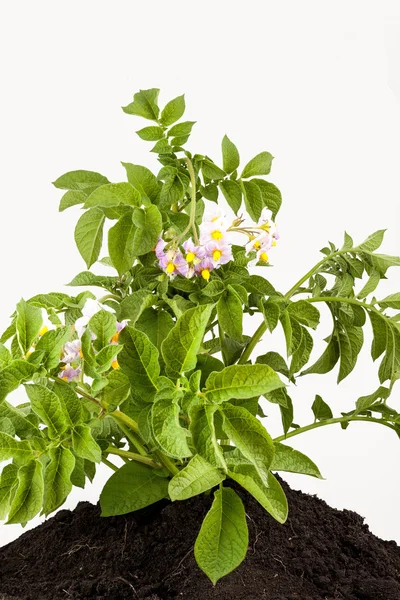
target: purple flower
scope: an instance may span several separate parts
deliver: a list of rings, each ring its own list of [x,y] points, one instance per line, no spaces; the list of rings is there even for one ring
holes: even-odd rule
[[[79,368],[75,369],[69,365],[67,365],[61,370],[58,376],[61,379],[68,382],[75,381],[79,379],[81,373],[81,369]]]
[[[207,244],[206,249],[208,257],[212,260],[215,267],[225,264],[229,262],[233,259],[232,248],[230,244],[224,241],[220,242],[215,241]]]
[[[198,264],[206,255],[206,251],[205,246],[195,245],[191,238],[183,243],[183,247],[186,254],[185,258],[188,263]]]
[[[63,348],[64,355],[61,362],[71,363],[81,358],[82,357],[81,344],[81,340],[77,339],[66,343]]]
[[[178,274],[185,276],[187,276],[189,270],[189,266],[187,262],[180,251],[176,249],[171,249],[166,252],[159,260],[159,266],[170,276],[174,276]]]
[[[158,259],[160,260],[164,255],[164,250],[167,243],[160,237],[155,248],[155,253]]]
[[[210,275],[211,271],[215,268],[215,266],[211,258],[207,257],[206,256],[199,264],[195,266],[195,271],[200,275],[207,281],[210,279]]]

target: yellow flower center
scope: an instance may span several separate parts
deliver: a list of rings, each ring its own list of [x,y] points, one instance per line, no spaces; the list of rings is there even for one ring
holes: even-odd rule
[[[45,326],[39,331],[39,336],[43,336],[48,330],[48,328],[49,327]]]
[[[67,376],[63,376],[61,379],[65,381],[68,381],[68,377]]]
[[[261,229],[262,229],[267,232],[269,232],[271,228],[271,224],[267,222],[262,225],[261,224]]]
[[[194,260],[196,256],[195,253],[191,252],[188,252],[186,256],[186,261],[190,263],[190,262],[194,262],[192,261]]]
[[[223,237],[223,233],[219,230],[213,230],[211,234],[212,238],[216,240],[221,240]]]
[[[83,354],[82,350],[79,350],[79,355],[81,359],[83,358]]]
[[[254,242],[253,247],[255,250],[259,250],[261,247],[261,245],[259,241],[255,241],[257,242]]]
[[[111,341],[111,343],[118,343],[119,335],[119,333],[117,332],[112,336]]]
[[[112,368],[115,370],[119,369],[119,364],[117,360],[116,360],[112,362]]]
[[[216,262],[217,261],[221,258],[222,254],[221,250],[216,249],[213,253],[213,258]]]
[[[175,265],[171,262],[169,262],[166,268],[166,272],[169,274],[172,274],[175,270]]]
[[[268,254],[266,252],[262,252],[260,255],[260,260],[262,260],[264,262],[268,262],[269,260]]]
[[[274,239],[272,243],[272,246],[276,246],[277,245],[277,241]]]
[[[207,282],[210,278],[210,273],[209,269],[204,269],[201,271],[201,275]]]

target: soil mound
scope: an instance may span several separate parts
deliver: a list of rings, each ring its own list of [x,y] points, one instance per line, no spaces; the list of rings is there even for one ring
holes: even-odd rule
[[[317,498],[291,489],[283,482],[289,500],[290,516],[285,526],[277,524],[254,499],[235,485],[245,503],[250,535],[249,551],[246,559],[238,569],[213,586],[195,564],[193,547],[202,519],[212,503],[211,495],[174,504],[162,502],[142,511],[119,517],[101,518],[99,507],[81,502],[74,511],[61,511],[36,529],[27,532],[14,542],[0,549],[0,599],[37,600],[323,600],[400,600],[400,549],[395,542],[382,541],[370,533],[361,516],[353,512],[335,510]]]

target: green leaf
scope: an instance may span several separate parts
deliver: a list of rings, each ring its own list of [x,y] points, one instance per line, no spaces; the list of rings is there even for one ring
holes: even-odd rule
[[[236,406],[226,403],[221,409],[223,417],[223,427],[226,434],[229,438],[240,451],[254,466],[265,485],[268,485],[268,475],[274,454],[274,445],[272,439],[266,430],[257,418],[250,414],[245,408]]]
[[[191,370],[195,368],[197,360],[197,354],[200,348],[208,321],[214,305],[209,304],[200,306],[187,310],[177,321],[175,325],[162,344],[162,354],[166,365],[167,375],[171,377],[178,377],[183,373]]]
[[[26,391],[32,406],[33,411],[38,415],[41,420],[48,428],[49,438],[54,439],[64,432],[68,424],[65,417],[59,398],[56,394],[44,386],[37,384],[30,384],[25,386]]]
[[[81,401],[72,387],[61,382],[56,381],[54,385],[54,391],[58,396],[64,416],[68,426],[74,426],[81,423],[83,419],[83,411]]]
[[[44,476],[44,497],[42,514],[48,515],[62,505],[72,489],[71,475],[75,466],[75,459],[72,453],[69,449],[60,446],[49,450],[49,455],[50,461],[46,466]]]
[[[152,399],[156,390],[156,386],[155,382],[160,373],[159,359],[159,353],[157,349],[143,332],[137,330],[132,327],[125,327],[120,335],[120,340],[124,347],[119,356],[119,364],[124,373],[128,376],[134,393],[140,396],[147,401]]]
[[[6,433],[7,435],[14,436],[16,435],[15,429],[12,422],[10,418],[6,417],[0,417],[0,431]]]
[[[346,326],[340,331],[338,337],[340,353],[340,365],[338,379],[338,383],[350,374],[350,372],[354,369],[358,355],[362,347],[364,339],[362,327]]]
[[[84,207],[85,209],[95,207],[111,207],[121,205],[121,204],[136,207],[141,205],[141,195],[129,182],[123,182],[115,184],[108,184],[100,187],[93,191],[86,201]]]
[[[226,469],[225,460],[221,449],[217,441],[214,420],[214,415],[216,410],[216,406],[206,405],[205,406],[198,405],[191,407],[190,414],[190,431],[192,435],[193,444],[197,452],[209,463],[218,468]]]
[[[225,402],[232,398],[241,399],[251,398],[285,386],[278,376],[268,365],[260,364],[253,365],[232,365],[225,368],[221,371],[211,373],[206,382],[205,394],[208,400],[215,403]]]
[[[323,400],[321,396],[316,395],[314,401],[312,405],[312,410],[314,414],[316,420],[322,420],[329,419],[333,418],[333,414],[328,404]]]
[[[134,255],[141,256],[154,250],[162,230],[162,219],[161,214],[157,207],[152,205],[143,209],[136,209],[133,214],[133,221],[137,228],[134,234],[133,241],[132,251]]]
[[[174,326],[174,321],[170,314],[159,309],[147,308],[143,312],[135,324],[136,328],[146,334],[154,346],[161,350],[162,343]]]
[[[146,90],[141,90],[133,95],[133,102],[126,106],[122,107],[124,112],[128,114],[140,116],[150,120],[157,121],[159,113],[159,108],[157,103],[160,89],[154,88]]]
[[[29,443],[27,440],[23,440],[19,441],[13,437],[5,433],[0,432],[0,462],[5,461],[10,459],[27,460],[33,458],[33,452]]]
[[[83,271],[73,278],[71,282],[66,285],[71,286],[96,286],[108,289],[112,288],[116,285],[117,279],[116,277],[104,276],[98,276],[94,274],[89,271]]]
[[[224,332],[228,334],[232,338],[239,341],[242,341],[243,322],[243,315],[242,302],[241,300],[231,285],[228,285],[226,291],[219,299],[217,306],[217,311],[219,324]]]
[[[118,369],[113,371],[107,376],[108,382],[107,386],[102,391],[102,401],[107,407],[109,411],[115,410],[119,406],[127,399],[130,392],[130,383],[128,378],[122,370]]]
[[[386,320],[384,316],[379,316],[376,312],[368,311],[368,316],[369,316],[373,331],[373,340],[371,348],[371,355],[374,362],[385,350],[387,345],[388,331],[388,326]]]
[[[8,394],[18,388],[21,383],[31,378],[36,370],[35,366],[23,360],[15,360],[0,371],[0,403],[5,399]]]
[[[379,399],[385,400],[390,396],[390,391],[387,387],[380,386],[374,393],[364,396],[358,398],[356,402],[356,409],[355,414],[356,414],[369,408]]]
[[[357,296],[358,299],[364,299],[375,290],[379,283],[381,278],[379,272],[374,269],[372,269],[368,280],[364,286],[360,291]]]
[[[12,357],[10,352],[9,351],[4,345],[0,343],[0,370],[4,368],[6,366],[12,361]]]
[[[98,208],[92,208],[83,213],[77,223],[75,230],[75,239],[78,249],[88,268],[98,259],[102,244],[103,234],[103,230],[105,218],[103,211]]]
[[[228,204],[235,214],[239,212],[242,202],[242,191],[240,185],[236,181],[232,180],[224,180],[219,182],[219,186]]]
[[[281,355],[275,352],[271,351],[263,355],[257,356],[256,363],[268,365],[275,371],[281,373],[286,377],[289,377],[289,370],[286,362]]]
[[[332,335],[325,350],[319,359],[310,367],[301,373],[301,375],[304,375],[313,373],[324,374],[332,370],[335,366],[339,359],[340,354],[339,349],[339,345],[335,337]]]
[[[317,308],[308,302],[304,300],[300,300],[290,304],[287,309],[291,317],[295,318],[298,322],[303,324],[314,329],[318,326],[320,318],[320,314]]]
[[[264,296],[270,296],[276,294],[275,290],[271,284],[264,277],[257,275],[252,275],[246,279],[243,283],[244,287],[246,288],[248,292]]]
[[[163,453],[171,457],[181,459],[186,458],[192,455],[187,442],[188,432],[181,427],[179,420],[180,409],[179,403],[182,393],[174,388],[166,388],[159,391],[156,395],[152,406],[151,419],[153,434],[155,439]]]
[[[370,235],[363,243],[355,247],[354,250],[358,252],[373,252],[381,246],[384,236],[386,229],[382,230],[379,230]]]
[[[225,135],[222,141],[223,168],[223,170],[229,174],[236,170],[239,166],[240,162],[240,157],[237,148],[233,142]]]
[[[193,126],[195,123],[195,121],[186,121],[173,126],[168,132],[168,137],[186,136],[190,134]]]
[[[86,459],[93,462],[100,463],[101,459],[101,448],[93,438],[90,427],[87,425],[81,424],[83,425],[76,425],[72,431],[72,447],[77,456],[81,458]]]
[[[280,311],[278,304],[272,301],[265,301],[262,306],[264,318],[265,323],[269,331],[273,331],[276,327],[279,321]]]
[[[18,467],[14,464],[7,464],[3,469],[1,473],[0,482],[0,520],[4,520],[8,513],[17,481],[17,477]]]
[[[194,546],[194,552],[197,563],[202,571],[207,575],[214,585],[220,579],[235,569],[245,558],[248,545],[248,532],[244,507],[241,500],[234,490],[227,488],[221,488],[215,492],[214,501],[204,520]]]
[[[243,178],[247,178],[260,175],[266,175],[270,173],[273,157],[269,152],[261,152],[248,162],[244,168],[241,177]]]
[[[104,347],[109,345],[112,337],[116,332],[116,318],[115,314],[105,310],[100,310],[91,317],[88,324],[91,331],[96,335],[96,339],[94,342],[95,347],[99,350]]]
[[[278,212],[279,212],[282,202],[282,196],[280,190],[273,184],[262,179],[255,178],[251,181],[257,184],[261,193],[262,201],[264,206],[269,209],[272,213],[272,219],[275,219]]]
[[[31,520],[40,510],[42,505],[44,486],[42,468],[41,462],[32,460],[18,470],[18,486],[10,508],[7,524],[25,523]]]
[[[172,148],[166,139],[160,139],[150,151],[156,153],[161,154],[168,154],[172,152]]]
[[[39,340],[36,346],[36,351],[45,351],[45,356],[43,363],[47,370],[51,370],[57,367],[60,361],[60,356],[63,346],[68,340],[71,334],[71,329],[68,327],[61,327],[57,329],[47,331]]]
[[[251,181],[242,182],[242,187],[246,209],[250,217],[254,222],[258,222],[261,216],[263,205],[261,193],[259,188],[255,182]]]
[[[129,319],[132,326],[136,324],[136,322],[144,310],[150,307],[155,302],[156,298],[150,291],[143,289],[139,289],[123,299],[120,305],[121,310],[120,319]]]
[[[268,477],[266,483],[261,479],[253,465],[246,462],[235,461],[228,458],[232,453],[228,453],[227,459],[228,463],[228,475],[250,493],[272,517],[280,523],[285,523],[288,513],[288,505],[286,497],[279,483],[271,473],[268,473]]]
[[[100,496],[101,516],[109,516],[125,514],[135,511],[150,505],[168,496],[168,479],[162,477],[151,468],[136,462],[131,461],[123,466],[116,472],[112,475],[105,485]]]
[[[30,348],[33,342],[38,335],[43,323],[42,312],[40,308],[28,304],[25,300],[21,299],[16,308],[17,313],[16,324],[16,328],[18,343],[22,353],[25,354]]]
[[[165,126],[170,126],[181,118],[184,113],[185,109],[185,102],[184,95],[181,95],[168,102],[162,111],[160,118],[161,123]]]
[[[382,300],[378,301],[378,303],[381,308],[385,308],[400,309],[400,293],[395,293],[386,297]]]
[[[271,470],[276,471],[283,471],[308,475],[321,479],[323,478],[318,468],[311,459],[299,451],[280,443],[275,443],[275,454],[271,466]]]
[[[164,137],[164,132],[162,128],[158,126],[149,126],[144,128],[140,130],[136,131],[137,135],[143,140],[148,141],[157,141]]]
[[[220,471],[199,455],[195,455],[190,461],[184,469],[183,469],[170,480],[168,489],[170,497],[172,501],[180,500],[184,500],[202,493],[213,488],[225,479],[225,475]]]
[[[123,166],[126,170],[128,182],[137,190],[140,192],[143,200],[148,199],[153,202],[157,200],[159,193],[159,185],[157,179],[150,170],[144,166],[121,162]]]
[[[78,190],[94,189],[102,185],[109,183],[108,179],[104,176],[96,172],[81,170],[68,172],[58,178],[53,184],[56,188],[70,190]]]
[[[73,190],[68,190],[62,197],[59,206],[59,213],[71,207],[79,204],[83,204],[87,199],[87,195],[83,191]]]
[[[371,266],[377,270],[383,277],[389,268],[393,266],[400,266],[400,257],[393,256],[381,254],[372,253],[368,253],[364,251],[362,254],[362,258]]]

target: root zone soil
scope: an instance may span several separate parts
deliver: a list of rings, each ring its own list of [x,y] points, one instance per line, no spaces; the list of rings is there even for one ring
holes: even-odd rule
[[[283,482],[289,500],[290,516],[285,526],[279,525],[242,489],[234,486],[245,502],[250,534],[248,557],[238,569],[213,586],[195,564],[193,547],[202,519],[211,505],[212,497],[199,497],[175,504],[164,502],[139,512],[113,518],[101,518],[98,506],[82,503],[72,512],[63,510],[39,527],[24,534],[17,540],[0,550],[0,599],[37,600],[175,600],[400,600],[400,548],[393,542],[382,541],[370,533],[361,516],[349,511],[336,511],[319,499],[291,489]]]

